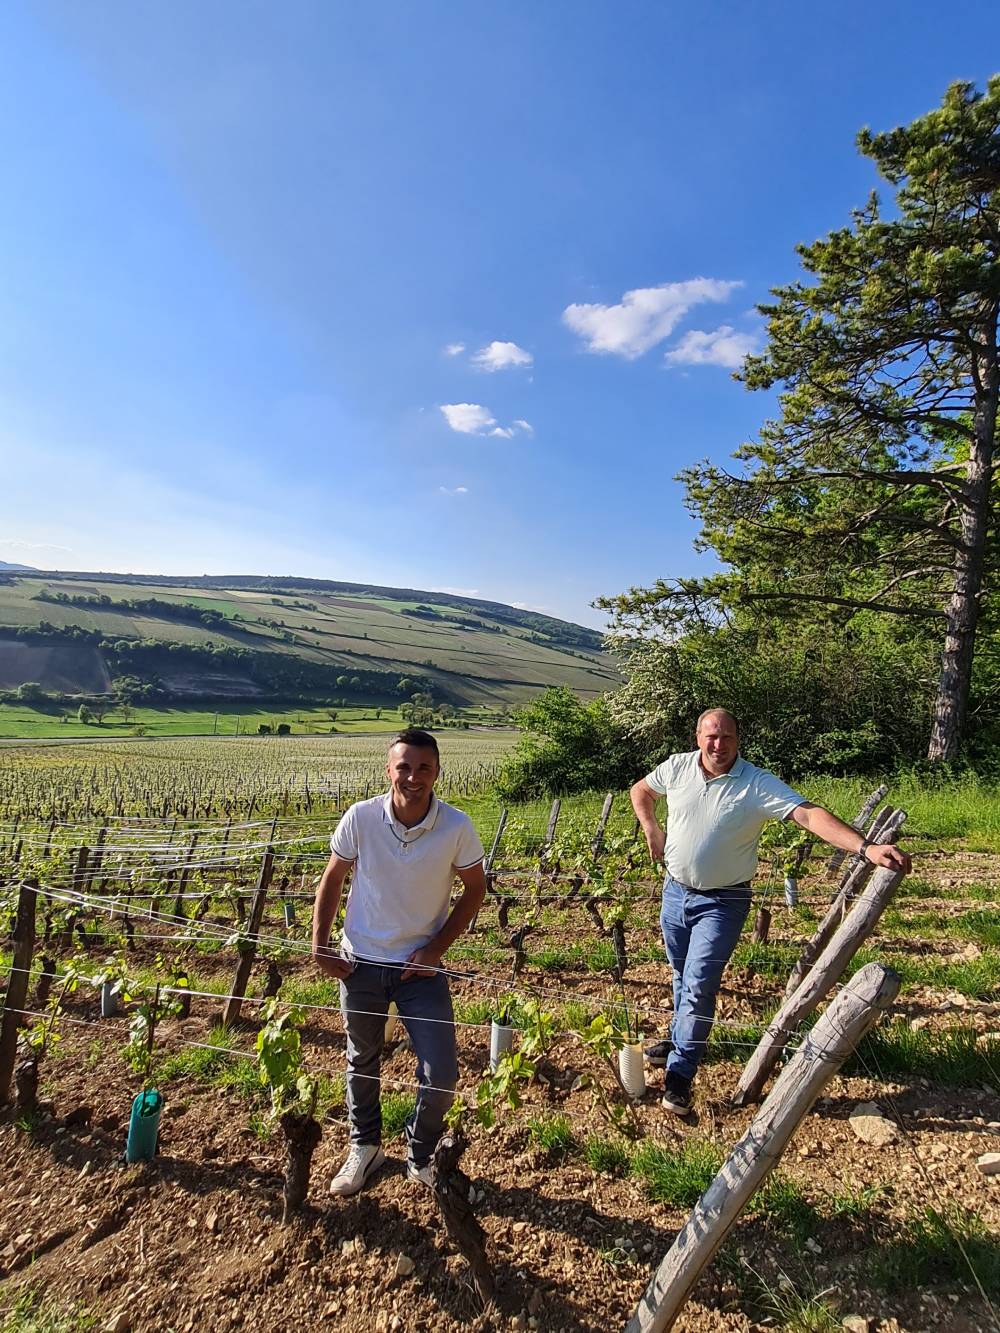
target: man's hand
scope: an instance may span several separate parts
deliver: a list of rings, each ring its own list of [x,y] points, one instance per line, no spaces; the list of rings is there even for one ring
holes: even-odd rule
[[[401,974],[400,980],[405,981],[414,977],[426,977],[434,975],[441,968],[442,954],[429,945],[425,945],[412,953],[407,960]]]
[[[312,956],[314,961],[320,970],[332,978],[339,980],[343,980],[350,976],[354,969],[354,965],[342,956],[327,948],[314,947]]]
[[[864,857],[874,865],[909,874],[912,868],[911,857],[894,844],[870,844],[865,850]]]
[[[645,831],[647,844],[651,858],[654,864],[662,862],[665,848],[665,830],[658,825],[656,827]]]

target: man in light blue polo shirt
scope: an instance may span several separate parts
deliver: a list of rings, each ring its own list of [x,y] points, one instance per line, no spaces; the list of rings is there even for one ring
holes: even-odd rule
[[[666,865],[660,926],[673,975],[673,1015],[670,1040],[658,1043],[646,1055],[652,1064],[666,1064],[663,1105],[680,1115],[688,1114],[692,1104],[691,1085],[707,1044],[722,975],[736,945],[749,911],[760,835],[768,819],[792,819],[815,836],[849,852],[862,853],[875,864],[909,872],[910,858],[892,844],[870,844],[859,832],[822,807],[809,802],[769,771],[753,766],[740,756],[736,718],[724,709],[710,709],[698,717],[696,751],[672,755],[630,789],[633,808],[644,831],[652,860]],[[666,833],[656,817],[655,806],[659,797],[666,797],[669,815]]]

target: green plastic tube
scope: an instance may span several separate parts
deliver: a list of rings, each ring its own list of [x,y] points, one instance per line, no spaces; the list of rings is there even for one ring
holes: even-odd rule
[[[163,1102],[162,1094],[153,1089],[148,1089],[137,1095],[132,1104],[126,1150],[126,1162],[151,1161],[155,1155],[159,1123]]]

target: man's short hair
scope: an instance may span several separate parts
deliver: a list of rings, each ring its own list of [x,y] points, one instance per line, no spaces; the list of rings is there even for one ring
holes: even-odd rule
[[[390,742],[388,748],[389,753],[398,743],[415,747],[429,749],[433,751],[439,765],[440,763],[440,755],[438,745],[434,736],[427,731],[419,728],[407,728],[396,734]]]
[[[696,727],[696,734],[700,732],[703,723],[705,719],[713,715],[720,715],[729,719],[732,723],[735,730],[739,735],[739,726],[738,721],[734,714],[725,708],[717,707],[704,710],[698,717]]]

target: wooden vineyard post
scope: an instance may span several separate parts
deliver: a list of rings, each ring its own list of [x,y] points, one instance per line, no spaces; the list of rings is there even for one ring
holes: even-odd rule
[[[556,828],[561,808],[561,800],[557,797],[553,802],[551,809],[544,842],[539,854],[539,861],[536,876],[536,883],[540,891],[542,881],[545,873],[546,861],[555,837]]]
[[[838,980],[857,951],[873,931],[903,877],[902,871],[879,868],[820,956],[806,975],[793,995],[787,998],[769,1024],[743,1072],[732,1100],[734,1106],[746,1105],[757,1100],[770,1073],[779,1059],[791,1034],[803,1019],[813,1011]]]
[[[614,793],[608,793],[605,797],[595,833],[590,845],[591,856],[596,860],[602,851],[605,833],[612,809],[614,797]]]
[[[700,1275],[719,1248],[749,1199],[775,1166],[798,1125],[831,1078],[899,992],[900,976],[879,963],[866,965],[836,997],[781,1074],[762,1107],[692,1211],[647,1288],[626,1327],[626,1333],[659,1333],[672,1327]]]
[[[231,994],[224,1003],[222,1013],[222,1025],[228,1028],[238,1021],[247,986],[256,957],[267,892],[273,870],[274,850],[269,846],[263,856],[257,884],[252,901],[247,929],[247,941],[241,952]]]
[[[879,803],[889,793],[887,784],[882,784],[870,794],[852,824],[857,831],[861,832],[872,816]],[[827,868],[828,875],[833,875],[839,869],[847,853],[844,849],[835,849],[828,861]]]
[[[174,918],[178,920],[187,920],[187,914],[184,907],[184,895],[189,878],[192,864],[200,834],[196,831],[192,836],[190,844],[186,854],[184,862],[179,874],[173,914]]]
[[[37,895],[37,882],[29,878],[20,884],[13,934],[13,956],[0,1023],[0,1108],[11,1102],[11,1085],[16,1059],[18,1034],[26,1005],[35,939]]]
[[[488,853],[484,862],[484,870],[488,894],[494,891],[494,884],[493,865],[498,852],[508,817],[508,809],[503,806],[499,819],[497,828]],[[469,926],[469,931],[474,932],[477,927],[479,912],[477,912]]]
[[[814,934],[806,944],[789,977],[785,993],[791,995],[828,942],[837,926],[843,919],[847,906],[855,899],[874,871],[874,865],[865,857],[853,857],[856,864],[851,867],[826,914]],[[872,833],[877,833],[879,842],[894,843],[907,816],[905,811],[894,811],[890,809],[890,816],[884,820],[876,820],[872,827]]]

